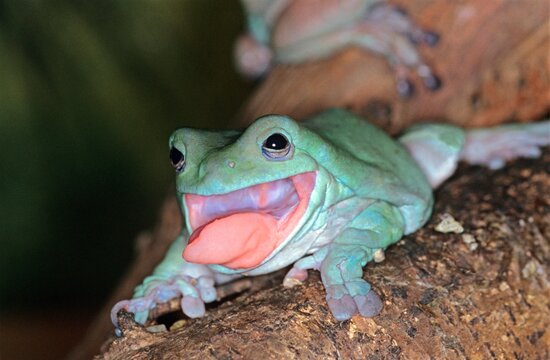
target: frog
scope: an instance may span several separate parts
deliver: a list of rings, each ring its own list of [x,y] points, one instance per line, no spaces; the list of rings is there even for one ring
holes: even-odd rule
[[[216,131],[185,128],[176,130],[169,139],[169,157],[176,174],[176,191],[185,226],[153,273],[136,288],[132,299],[119,301],[111,310],[111,320],[117,326],[117,312],[122,309],[132,312],[137,323],[146,324],[150,310],[159,304],[181,296],[181,310],[190,318],[205,316],[205,304],[217,300],[216,287],[241,277],[262,275],[290,267],[283,281],[283,286],[292,287],[307,281],[309,271],[317,269],[326,292],[326,302],[335,320],[344,321],[356,316],[373,317],[382,310],[381,298],[363,276],[363,268],[370,262],[383,261],[385,249],[422,227],[430,217],[434,201],[433,190],[453,174],[460,160],[496,169],[505,165],[506,161],[518,157],[538,157],[542,146],[550,146],[550,121],[521,125],[504,125],[495,128],[465,130],[454,125],[429,123],[416,125],[395,139],[366,119],[343,109],[330,109],[303,121],[296,121],[286,115],[266,115],[259,118],[243,131]]]
[[[408,15],[404,9],[380,0],[325,0],[321,1],[301,0],[242,0],[248,30],[235,41],[234,56],[237,70],[247,78],[259,78],[267,74],[274,64],[299,64],[327,58],[336,54],[347,48],[353,47],[382,56],[393,70],[395,77],[397,93],[403,98],[411,97],[415,90],[413,79],[418,77],[426,89],[436,91],[441,87],[442,81],[424,60],[418,49],[418,45],[436,46],[440,37],[437,32],[419,27]]]

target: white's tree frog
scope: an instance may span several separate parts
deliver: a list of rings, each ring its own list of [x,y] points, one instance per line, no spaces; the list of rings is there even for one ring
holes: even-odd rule
[[[433,201],[432,190],[453,173],[459,160],[496,167],[502,166],[505,160],[520,156],[534,157],[540,154],[539,146],[550,145],[550,121],[526,125],[509,125],[491,129],[466,131],[451,125],[428,124],[416,126],[396,140],[365,120],[344,110],[335,109],[326,111],[306,121],[297,122],[283,115],[269,115],[259,118],[243,132],[233,131],[212,132],[185,128],[175,131],[169,141],[171,162],[176,171],[177,197],[184,214],[185,228],[155,271],[136,288],[133,299],[119,302],[112,310],[112,320],[115,325],[118,310],[122,308],[135,313],[136,322],[145,323],[149,311],[157,304],[182,295],[181,308],[189,317],[199,317],[205,314],[204,304],[216,300],[216,285],[238,277],[269,273],[293,264],[284,281],[287,287],[306,280],[308,269],[320,270],[328,305],[336,319],[345,320],[356,314],[368,317],[376,315],[383,307],[380,298],[363,278],[363,268],[369,261],[383,258],[382,251],[402,237],[420,228],[430,217]]]

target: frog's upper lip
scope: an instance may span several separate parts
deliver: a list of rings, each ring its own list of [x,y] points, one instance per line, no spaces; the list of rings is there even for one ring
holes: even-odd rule
[[[184,253],[186,260],[193,262],[219,264],[234,268],[250,267],[258,264],[266,258],[278,245],[286,239],[298,224],[306,210],[316,177],[316,172],[311,171],[284,178],[247,187],[224,194],[210,195],[184,194],[184,200],[192,233],[187,248],[198,238],[204,228],[213,229],[223,223],[226,228],[238,223],[237,232],[263,234],[251,236],[249,243],[238,245],[240,239],[235,234],[227,235],[236,247],[240,246],[247,249],[237,254],[235,249],[228,250],[224,239],[200,241],[207,243],[214,243],[204,247],[200,256],[193,255],[191,249],[187,249]],[[233,255],[205,254],[220,251],[234,251]],[[252,247],[251,242],[260,241],[260,237],[268,237]],[[262,248],[260,256],[257,250],[258,246]],[[249,254],[252,248],[256,248],[255,253]],[[245,255],[248,253],[248,260],[244,261]],[[262,224],[252,224],[248,222],[257,222]],[[209,226],[219,220],[216,225]]]

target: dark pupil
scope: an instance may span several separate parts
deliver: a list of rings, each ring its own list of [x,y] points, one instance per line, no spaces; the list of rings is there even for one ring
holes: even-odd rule
[[[282,150],[286,148],[288,144],[288,142],[286,138],[282,135],[278,133],[276,133],[268,137],[264,144],[265,147],[272,150]]]
[[[173,147],[172,147],[169,155],[171,162],[173,166],[177,166],[180,162],[184,160],[184,155],[177,149]]]

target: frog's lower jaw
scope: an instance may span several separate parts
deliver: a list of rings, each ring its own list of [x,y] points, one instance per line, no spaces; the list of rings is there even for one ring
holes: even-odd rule
[[[192,232],[188,244],[183,252],[184,259],[192,263],[221,265],[231,269],[248,269],[256,267],[269,257],[278,246],[285,241],[300,223],[308,207],[311,194],[315,185],[316,172],[307,172],[286,178],[248,187],[225,194],[205,196],[192,194],[185,194],[184,199]]]

